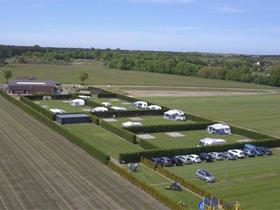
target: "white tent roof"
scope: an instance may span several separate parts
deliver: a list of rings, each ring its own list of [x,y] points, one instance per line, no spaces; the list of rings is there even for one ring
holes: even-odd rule
[[[222,129],[230,129],[230,126],[224,124],[218,123],[219,124],[214,124],[209,126],[217,130]]]
[[[164,114],[167,115],[172,115],[177,114],[182,115],[185,113],[179,110],[173,109],[175,110],[170,110],[165,112]]]
[[[107,112],[108,110],[108,108],[104,107],[96,107],[92,109],[92,112]]]
[[[226,140],[220,139],[209,138],[205,138],[200,140],[202,142],[206,142],[204,143],[208,142],[206,143],[219,142],[226,142]]]
[[[148,108],[151,109],[161,109],[161,106],[157,105],[149,105]]]
[[[123,128],[124,127],[137,126],[142,126],[142,123],[140,122],[135,122],[127,121],[129,122],[122,123]]]
[[[75,99],[71,101],[74,102],[80,102],[84,103],[86,102],[82,99]]]

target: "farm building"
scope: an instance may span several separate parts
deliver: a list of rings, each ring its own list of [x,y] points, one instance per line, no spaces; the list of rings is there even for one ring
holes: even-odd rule
[[[147,109],[148,105],[148,103],[144,101],[135,101],[137,102],[133,102],[133,106],[136,108]]]
[[[186,120],[186,114],[183,112],[179,110],[170,110],[165,112],[164,113],[164,117],[165,119],[174,120],[182,120],[180,121]]]
[[[202,138],[199,142],[199,146],[203,146],[218,145],[225,144],[226,142],[225,140],[221,139],[205,138],[203,140]]]
[[[56,121],[61,124],[72,124],[83,123],[87,123],[91,122],[91,118],[88,115],[84,114],[59,114],[57,115],[56,116]]]
[[[70,105],[75,106],[85,106],[85,100],[81,99],[75,99],[71,101],[70,104]]]
[[[47,94],[51,95],[60,93],[59,92],[60,86],[61,85],[53,81],[41,80],[12,80],[8,85],[9,91],[13,94]]]
[[[231,135],[231,131],[230,126],[224,124],[216,123],[218,124],[209,125],[207,128],[207,132],[212,134],[221,135]]]

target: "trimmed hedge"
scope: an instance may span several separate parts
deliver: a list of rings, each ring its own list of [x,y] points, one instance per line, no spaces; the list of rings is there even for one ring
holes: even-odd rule
[[[37,111],[41,114],[52,120],[54,120],[55,117],[53,113],[50,111],[44,108],[39,105],[38,105],[28,98],[23,96],[20,96],[20,101],[21,101],[27,105],[31,107]]]
[[[119,160],[121,163],[138,162],[141,160],[141,157],[150,158],[150,157],[154,157],[169,156],[170,157],[178,155],[193,154],[197,154],[205,152],[215,152],[213,151],[220,152],[225,151],[231,149],[242,149],[246,143],[232,143],[234,144],[229,144],[210,146],[200,147],[188,148],[168,149],[143,151],[134,153],[123,153],[119,155]],[[275,139],[269,139],[262,141],[258,141],[250,142],[253,144],[257,146],[274,147],[279,147],[280,145],[280,139],[279,139],[273,138]]]
[[[99,125],[100,123],[100,122],[99,118],[91,114],[90,117],[91,119],[94,124]]]
[[[232,133],[244,136],[250,138],[257,140],[262,140],[269,139],[274,138],[270,136],[265,134],[259,133],[255,131],[250,130],[235,126],[232,126],[230,125],[232,132]]]
[[[130,110],[126,111],[116,111],[100,112],[92,113],[98,117],[103,118],[121,117],[141,116],[154,116],[163,115],[164,111],[162,110]]]
[[[153,187],[141,180],[140,180],[135,176],[124,169],[116,165],[111,161],[109,161],[108,164],[109,168],[110,168],[117,173],[128,180],[130,182],[143,190],[147,193],[149,194],[162,203],[169,208],[173,210],[185,210],[188,208],[183,207],[177,203],[168,198],[167,196],[161,193]]]
[[[167,132],[178,131],[197,130],[206,129],[208,125],[212,124],[208,122],[209,123],[202,123],[184,124],[177,124],[161,125],[143,126],[137,126],[126,128],[128,130],[132,132],[137,134],[140,133],[152,133]]]
[[[197,115],[187,113],[188,118],[193,121],[200,122],[209,122],[216,123],[212,120],[211,120],[201,117]]]
[[[0,94],[4,97],[9,101],[20,108],[24,111],[32,116],[50,128],[54,130],[61,135],[73,143],[77,145],[85,151],[102,162],[102,163],[107,164],[110,159],[110,156],[109,156],[103,152],[91,145],[87,143],[80,138],[73,134],[67,129],[61,126],[53,121],[49,118],[42,114],[42,113],[38,112],[27,104],[12,97],[1,91],[0,90]]]
[[[139,146],[146,150],[152,150],[159,149],[159,147],[149,142],[151,141],[147,140],[142,140],[139,142]]]
[[[136,139],[136,135],[133,133],[131,133],[131,132],[120,127],[115,126],[109,123],[104,121],[105,120],[100,120],[100,123],[101,127],[102,127],[107,130],[125,139],[131,143],[135,144],[137,143]]]
[[[50,95],[47,94],[43,95],[37,95],[23,96],[31,100],[42,100],[44,96],[51,96],[52,99],[57,100],[67,100],[72,98],[72,95],[67,94],[65,95]]]
[[[85,104],[86,106],[93,107],[93,108],[103,106],[100,104],[89,100],[85,100]]]
[[[163,167],[156,165],[151,161],[149,159],[143,158],[141,159],[141,163],[154,170],[157,171],[164,176],[169,178],[180,183],[183,186],[193,192],[203,197],[210,197],[214,196],[214,194],[203,189],[198,187],[185,179],[167,170]]]

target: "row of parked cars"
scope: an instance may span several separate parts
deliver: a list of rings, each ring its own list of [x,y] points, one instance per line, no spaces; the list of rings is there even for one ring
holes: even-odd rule
[[[189,165],[195,163],[201,163],[202,161],[209,162],[216,160],[218,161],[227,159],[228,160],[235,160],[244,158],[249,157],[261,156],[266,155],[271,155],[273,154],[271,150],[265,147],[258,147],[254,145],[250,144],[245,144],[244,149],[233,149],[223,152],[218,152],[202,153],[198,155],[194,154],[186,155],[180,155],[173,157],[152,157],[151,160],[156,164],[164,167],[168,167],[176,165],[176,166]]]

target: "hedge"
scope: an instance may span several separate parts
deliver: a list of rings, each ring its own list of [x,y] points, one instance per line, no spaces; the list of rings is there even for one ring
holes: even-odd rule
[[[172,157],[177,155],[194,154],[192,153],[197,154],[205,152],[215,152],[213,151],[220,152],[225,151],[231,149],[239,149],[243,148],[245,143],[232,143],[234,144],[229,144],[210,146],[201,147],[187,148],[164,149],[159,150],[161,149],[154,150],[144,151],[133,153],[123,153],[119,155],[119,159],[120,163],[139,162],[142,156],[143,157],[147,158],[154,157],[158,157],[165,156]],[[269,139],[261,141],[257,141],[251,142],[253,144],[257,146],[274,147],[279,147],[280,145],[280,139],[275,138],[273,139]]]
[[[91,114],[90,117],[91,119],[94,124],[99,125],[100,123],[100,122],[99,118]]]
[[[214,196],[214,194],[196,186],[190,182],[183,178],[178,176],[175,174],[158,165],[156,165],[151,161],[149,159],[143,158],[141,159],[141,163],[154,170],[157,171],[164,176],[169,178],[180,183],[183,186],[193,192],[203,197],[210,197]]]
[[[193,121],[200,122],[210,122],[214,123],[214,121],[209,119],[204,118],[197,115],[187,113],[188,118]]]
[[[230,125],[232,132],[232,133],[244,136],[250,138],[257,140],[262,140],[269,139],[274,138],[270,136],[265,134],[259,133],[255,131],[250,130],[235,126]]]
[[[125,139],[131,143],[135,144],[137,143],[136,139],[136,135],[133,133],[131,133],[131,132],[120,127],[115,126],[109,123],[104,121],[105,120],[100,120],[100,122],[99,122],[101,126],[102,127],[107,130]]]
[[[35,103],[28,98],[23,96],[20,96],[20,101],[21,101],[27,105],[31,107],[37,111],[41,114],[52,120],[54,120],[55,117],[53,112],[50,111],[46,109]]]
[[[104,106],[100,104],[92,101],[90,100],[86,100],[85,103],[86,106],[93,107],[93,108],[102,106]]]
[[[209,123],[201,123],[183,124],[177,124],[161,125],[143,126],[137,126],[126,128],[128,130],[132,132],[137,134],[140,133],[152,133],[167,132],[178,131],[197,130],[206,129],[208,125],[212,124],[208,122]]]
[[[1,91],[0,90],[0,94],[4,97],[9,101],[20,108],[24,111],[32,116],[50,128],[54,130],[61,135],[87,152],[94,157],[101,161],[102,163],[107,164],[110,159],[110,156],[109,156],[103,152],[91,145],[87,143],[80,138],[70,132],[68,129],[64,128],[47,117],[41,113],[36,111],[36,110],[26,104],[22,101],[20,101],[12,97]]]
[[[67,100],[73,98],[73,96],[69,94],[61,95],[50,95],[47,94],[43,95],[36,95],[24,96],[27,98],[31,100],[42,100],[44,96],[50,96],[52,99],[57,100],[64,100],[62,99]]]
[[[152,150],[159,149],[159,147],[151,143],[150,144],[150,140],[142,140],[139,142],[139,146],[146,150]]]
[[[185,210],[188,208],[183,207],[177,203],[168,198],[167,196],[161,193],[153,187],[143,181],[138,179],[136,176],[124,169],[116,165],[111,161],[109,161],[108,164],[109,167],[117,173],[128,180],[128,181],[145,191],[145,192],[149,194],[162,203],[169,208],[173,210]]]
[[[164,111],[162,110],[130,110],[126,111],[116,111],[100,112],[92,113],[98,117],[103,118],[121,117],[125,117],[140,116],[154,116],[163,115]]]

